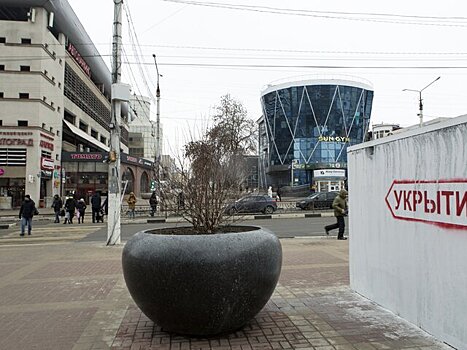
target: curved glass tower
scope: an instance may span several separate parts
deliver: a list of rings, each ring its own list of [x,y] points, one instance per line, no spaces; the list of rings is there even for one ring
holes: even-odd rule
[[[364,141],[369,126],[373,96],[373,90],[371,84],[355,77],[355,81],[346,77],[342,79],[318,79],[287,82],[275,85],[270,85],[262,92],[261,99],[263,115],[259,122],[260,126],[260,137],[261,163],[267,184],[283,185],[288,184],[300,185],[313,183],[313,170],[320,169],[347,169],[347,147]]]

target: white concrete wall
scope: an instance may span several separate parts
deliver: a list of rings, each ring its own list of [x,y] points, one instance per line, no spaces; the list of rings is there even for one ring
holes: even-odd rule
[[[437,190],[455,190],[461,200],[467,196],[467,116],[462,116],[439,124],[405,132],[382,139],[351,147],[348,153],[349,177],[350,280],[352,289],[397,314],[458,349],[467,349],[467,202],[459,203],[461,213],[455,211],[455,196],[441,196],[439,202],[435,199]],[[405,212],[403,200],[394,215],[389,208],[396,205],[394,190],[419,190],[424,197],[424,190],[434,202],[427,201],[426,214],[424,199],[416,207],[416,211],[409,211],[409,206],[413,207],[413,193]],[[410,180],[455,180],[457,182],[412,184]],[[394,180],[409,180],[406,184],[397,184],[391,189]],[[440,212],[429,213],[434,206],[440,207]],[[448,201],[450,205],[450,215],[446,214]],[[418,191],[415,200],[419,200]]]

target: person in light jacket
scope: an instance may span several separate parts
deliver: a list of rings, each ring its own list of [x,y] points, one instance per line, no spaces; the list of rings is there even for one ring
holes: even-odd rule
[[[129,216],[133,218],[134,220],[135,216],[135,210],[136,202],[137,202],[135,194],[132,192],[131,192],[128,197],[127,202],[129,209]]]

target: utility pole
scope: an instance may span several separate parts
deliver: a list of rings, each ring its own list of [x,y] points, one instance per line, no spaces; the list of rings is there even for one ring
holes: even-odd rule
[[[419,95],[419,113],[418,115],[420,119],[419,126],[422,127],[423,123],[423,105],[422,92],[427,88],[440,79],[442,77],[438,77],[422,89],[421,90],[409,89],[403,89],[403,91],[408,91],[417,92]]]
[[[120,166],[121,162],[120,153],[120,138],[121,108],[122,100],[116,98],[114,88],[120,83],[121,75],[121,55],[122,33],[122,18],[123,0],[114,0],[114,15],[113,30],[112,53],[112,90],[110,136],[110,144],[108,178],[108,212],[107,235],[107,245],[111,245],[120,244],[121,240],[121,181]]]

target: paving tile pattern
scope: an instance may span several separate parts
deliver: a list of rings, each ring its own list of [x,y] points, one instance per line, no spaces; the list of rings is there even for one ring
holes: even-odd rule
[[[97,311],[97,308],[92,308],[69,310],[51,310],[31,312],[0,313],[0,349],[4,350],[35,349],[46,349],[55,350],[71,349],[81,336],[85,326]]]
[[[34,304],[39,303],[70,302],[93,300],[103,300],[108,294],[116,283],[116,279],[101,279],[97,280],[56,281],[44,282],[38,282],[14,284],[0,288],[0,294],[2,297],[0,300],[0,305]]]
[[[311,242],[289,241],[284,246],[284,264],[279,283],[271,299],[259,314],[243,328],[235,333],[207,338],[196,338],[167,333],[151,321],[134,305],[129,306],[112,344],[112,349],[155,349],[172,350],[176,349],[205,350],[232,349],[236,350],[303,349],[336,350],[395,349],[449,349],[446,345],[442,344],[419,329],[350,290],[348,270],[348,254],[346,248],[342,249],[342,242],[318,241]]]
[[[262,311],[243,328],[234,333],[208,338],[187,337],[168,333],[152,322],[136,307],[127,290],[122,275],[120,261],[122,247],[106,247],[101,243],[72,242],[52,243],[44,238],[44,244],[25,243],[0,246],[0,349],[65,349],[80,350],[103,349],[188,349],[192,350],[213,349],[255,350],[280,349],[356,350],[377,349],[416,349],[420,350],[451,349],[417,328],[355,293],[349,289],[348,260],[348,243],[331,239],[303,239],[283,240],[284,263],[279,283],[271,299]]]
[[[50,263],[24,277],[24,279],[31,279],[46,278],[52,276],[60,278],[67,277],[74,277],[85,276],[102,275],[121,274],[122,269],[121,266],[121,260],[99,260],[97,261],[92,261],[78,262],[74,261],[70,262],[56,262]]]

